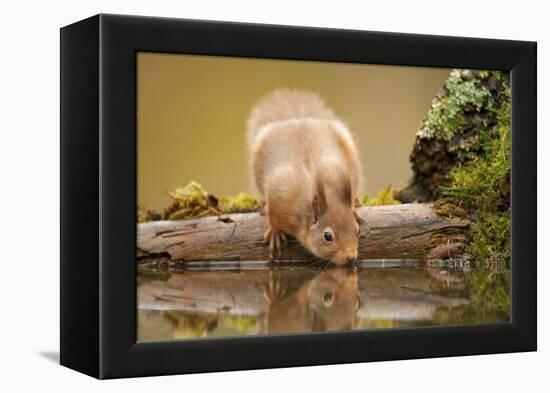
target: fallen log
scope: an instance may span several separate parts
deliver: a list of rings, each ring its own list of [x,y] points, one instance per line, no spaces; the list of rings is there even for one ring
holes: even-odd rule
[[[219,216],[212,216],[189,220],[167,221],[157,221],[138,224],[137,241],[137,251],[138,261],[147,261],[163,259],[174,261],[264,261],[268,259],[268,248],[262,241],[266,226],[266,218],[259,213],[241,213]],[[359,259],[419,259],[426,260],[456,256],[462,253],[467,242],[469,221],[463,218],[446,218],[439,215],[431,204],[404,204],[400,205],[364,207],[360,211],[366,222],[361,227],[359,243]],[[295,240],[290,239],[289,244],[283,250],[282,261],[295,262],[312,261],[316,258],[302,248]]]

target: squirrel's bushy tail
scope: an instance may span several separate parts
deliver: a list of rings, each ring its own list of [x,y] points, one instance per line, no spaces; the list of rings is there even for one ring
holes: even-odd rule
[[[271,123],[300,118],[314,118],[335,120],[336,117],[330,108],[329,109],[317,94],[308,91],[291,89],[279,89],[272,92],[259,101],[253,108],[247,123],[248,129],[248,145],[251,147],[257,134],[262,127]]]

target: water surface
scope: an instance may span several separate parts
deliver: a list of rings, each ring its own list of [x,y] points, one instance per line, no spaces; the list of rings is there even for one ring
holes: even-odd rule
[[[353,268],[321,269],[307,266],[253,263],[187,263],[184,267],[140,268],[138,278],[138,340],[157,340],[284,333],[313,332],[346,330],[504,322],[510,320],[509,301],[509,272],[492,264],[455,263],[402,261],[370,261],[359,263]]]

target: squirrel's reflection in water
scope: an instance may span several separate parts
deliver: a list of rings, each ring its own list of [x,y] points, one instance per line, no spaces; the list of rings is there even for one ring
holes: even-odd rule
[[[354,329],[358,321],[357,312],[360,306],[357,272],[340,269],[321,271],[311,279],[297,288],[289,288],[289,283],[284,276],[275,272],[270,272],[269,282],[264,290],[264,295],[267,301],[267,310],[264,318],[263,329],[265,333],[312,332],[316,332]]]

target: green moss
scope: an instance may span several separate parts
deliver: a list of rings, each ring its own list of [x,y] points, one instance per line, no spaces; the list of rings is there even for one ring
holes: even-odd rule
[[[241,315],[235,315],[237,316],[229,315],[222,315],[219,319],[219,326],[224,328],[228,328],[243,332],[249,333],[255,329],[256,329],[258,325],[258,321],[253,317]]]
[[[227,213],[244,212],[254,211],[259,207],[259,203],[258,199],[247,193],[242,192],[233,197],[226,197],[222,198],[222,207],[223,211]]]
[[[164,212],[167,219],[176,220],[174,219],[201,217],[210,214],[213,207],[208,194],[200,184],[194,181],[192,181],[184,187],[178,188],[173,191],[168,193],[173,202],[171,206]]]
[[[476,321],[480,322],[492,320],[500,320],[505,321],[510,319],[510,272],[508,268],[499,268],[493,263],[489,268],[472,270],[467,275],[468,282],[470,287],[470,306],[476,313]]]
[[[453,218],[463,218],[463,219],[468,217],[468,213],[465,209],[460,206],[461,204],[460,200],[453,198],[443,198],[438,200],[433,203],[433,207],[436,213],[441,217],[450,219]]]
[[[227,331],[240,332],[246,335],[252,334],[258,331],[259,324],[257,319],[253,317],[240,315],[230,315],[222,311],[216,314],[211,314],[199,312],[193,312],[174,310],[162,312],[165,319],[170,323],[174,338],[194,338],[212,336],[216,336],[218,330]]]
[[[186,187],[177,188],[172,192],[168,193],[173,199],[187,203],[187,201],[195,202],[195,201],[199,202],[206,199],[207,194],[203,187],[198,182],[192,181],[185,186]]]
[[[453,70],[445,85],[445,95],[441,95],[434,99],[426,120],[422,128],[418,131],[419,135],[425,138],[438,138],[446,141],[450,141],[458,130],[463,130],[469,122],[479,123],[479,125],[484,125],[485,118],[479,115],[488,104],[491,95],[485,88],[480,87],[471,71],[467,70]],[[468,107],[468,119],[464,110]]]
[[[137,210],[137,222],[139,223],[153,221],[161,219],[161,215],[156,212],[152,210],[146,208],[140,205],[138,205]]]
[[[218,327],[218,319],[217,315],[211,315],[193,312],[184,312],[177,310],[163,311],[164,318],[172,325],[172,329],[174,333],[174,338],[196,338],[203,337]]]
[[[479,156],[467,163],[458,165],[448,175],[449,182],[441,187],[443,194],[458,198],[468,206],[480,210],[497,210],[500,206],[509,205],[509,200],[502,200],[509,198],[510,148],[509,101],[496,111],[498,116],[497,133],[486,131],[481,134],[483,151]]]
[[[454,306],[448,305],[438,308],[434,314],[433,318],[436,323],[444,325],[455,324],[490,323],[510,321],[510,272],[508,268],[504,267],[500,264],[489,263],[485,266],[479,266],[466,272],[465,277],[468,290],[468,303],[458,306]]]
[[[498,139],[498,127],[500,111],[509,104],[509,74],[496,71],[453,70],[443,88],[433,100],[427,115],[423,120],[417,133],[414,146],[410,156],[413,176],[408,186],[397,194],[397,199],[408,202],[415,200],[422,201],[432,201],[442,197],[440,187],[446,180],[449,173],[456,167],[485,156],[491,148],[491,141]]]
[[[468,99],[453,102],[462,105],[474,105],[467,112],[474,113],[470,120],[475,118],[477,112],[485,111],[483,118],[476,123],[470,123],[477,126],[474,155],[457,154],[457,163],[446,176],[444,182],[440,187],[440,194],[459,202],[460,206],[468,210],[473,221],[470,227],[471,239],[466,248],[466,253],[471,256],[477,267],[467,272],[470,303],[466,306],[456,308],[444,307],[437,312],[439,318],[446,323],[459,322],[464,323],[506,321],[510,319],[510,186],[510,88],[502,73],[495,71],[480,71],[477,78],[479,87],[488,92],[492,85],[491,95],[463,93]],[[446,117],[442,114],[440,123],[436,123],[432,134],[425,137],[452,137],[453,132],[464,134],[464,125],[460,118]],[[467,80],[462,83],[467,87],[453,90],[463,92],[472,88],[471,82]]]
[[[489,109],[495,114],[497,121],[493,128],[482,131],[480,135],[481,152],[476,158],[466,163],[457,166],[448,174],[448,180],[441,188],[442,194],[459,200],[478,217],[471,227],[472,240],[467,250],[471,255],[478,259],[501,260],[508,260],[510,256],[510,103],[510,91],[507,86],[504,92],[505,98],[499,107],[493,106]]]
[[[479,220],[471,225],[471,234],[472,240],[467,247],[467,252],[473,256],[480,260],[487,260],[493,262],[509,261],[510,255],[510,211],[507,210],[501,213],[486,213],[480,216]]]
[[[197,181],[192,181],[184,187],[180,187],[168,193],[172,201],[170,205],[163,210],[162,214],[147,209],[142,206],[138,206],[137,212],[138,218],[138,222],[144,222],[158,220],[170,220],[189,219],[211,215],[218,215],[230,213],[245,212],[253,212],[258,210],[260,206],[258,199],[249,194],[242,192],[232,197],[223,197],[220,202],[216,197],[205,190]]]
[[[373,206],[390,205],[394,205],[402,203],[394,198],[394,196],[397,190],[393,189],[390,185],[381,191],[377,193],[375,197],[371,197],[367,194],[363,195],[362,204],[365,206]]]

